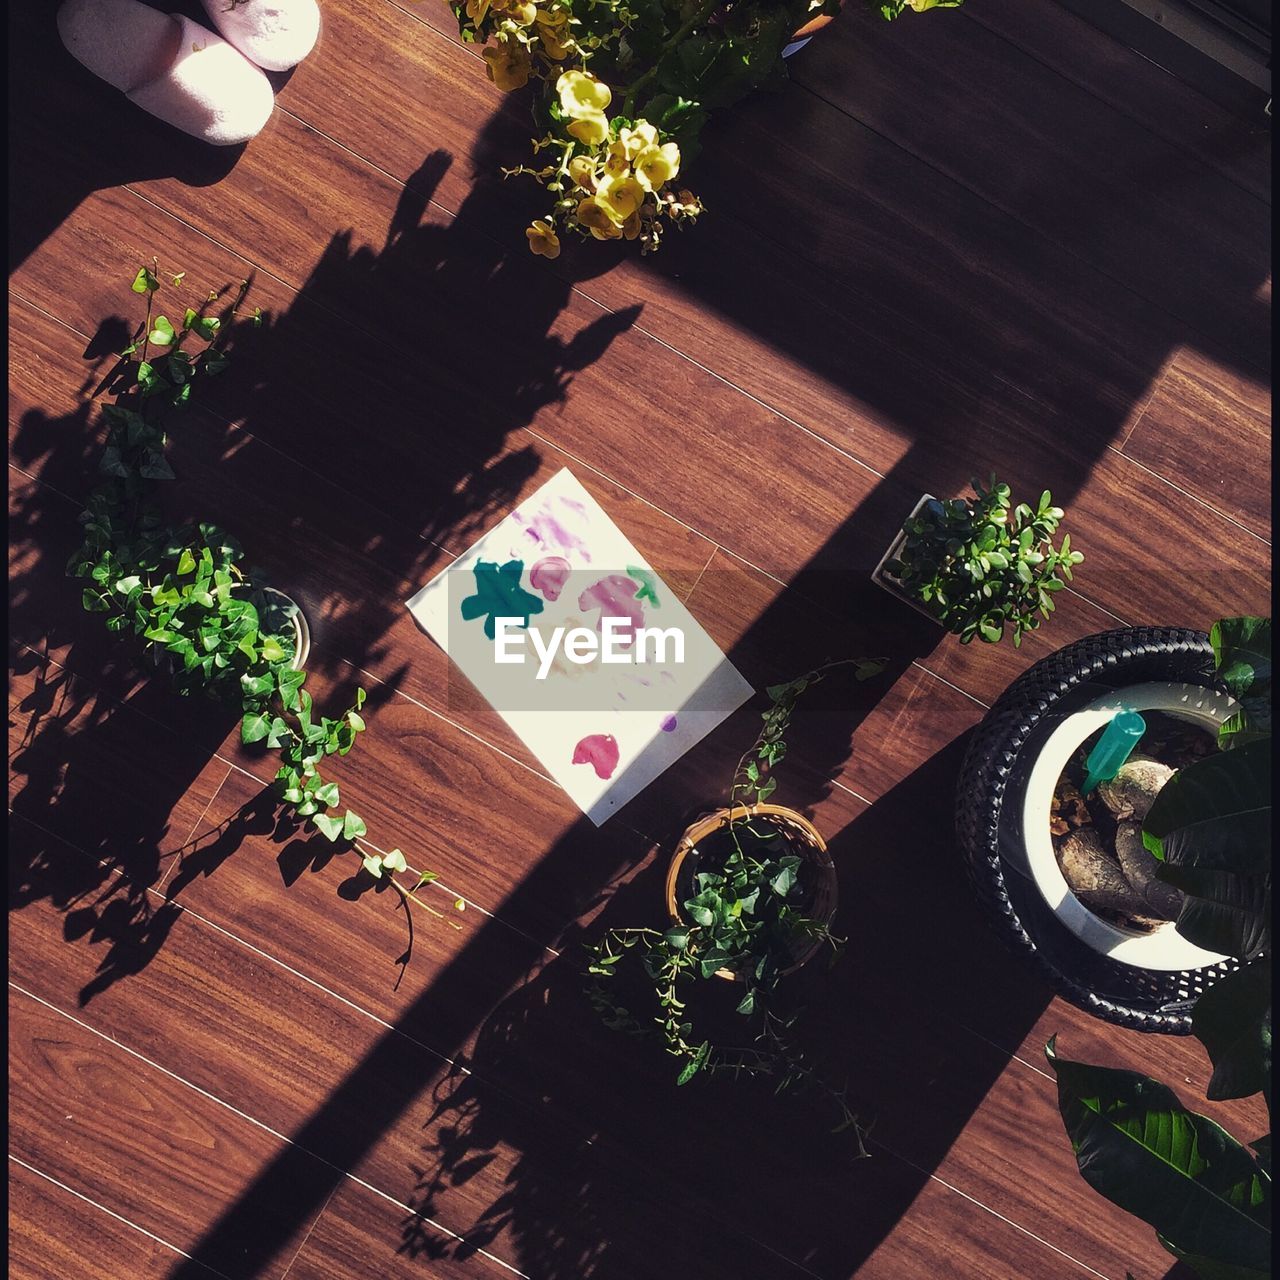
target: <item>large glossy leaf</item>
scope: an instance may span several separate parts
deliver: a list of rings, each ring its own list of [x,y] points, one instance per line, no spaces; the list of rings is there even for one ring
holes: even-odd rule
[[[1094,1066],[1059,1058],[1052,1038],[1046,1046],[1046,1055],[1058,1078],[1059,1106],[1082,1176],[1103,1196],[1152,1225],[1170,1249],[1223,1267],[1250,1268],[1267,1275],[1270,1263],[1270,1180],[1245,1148],[1208,1118],[1187,1110],[1169,1088],[1138,1073]]]
[[[1185,896],[1175,927],[1179,933],[1196,945],[1217,953],[1252,960],[1270,948],[1271,874],[1240,876],[1226,871],[1164,865],[1156,868],[1156,877],[1180,890]]]
[[[1220,728],[1219,739],[1221,746],[1233,748],[1271,732],[1271,619],[1257,617],[1231,617],[1215,622],[1210,635],[1218,674],[1234,697],[1242,703],[1243,712],[1232,717]]]
[[[1219,980],[1198,999],[1193,1012],[1193,1030],[1204,1045],[1214,1066],[1214,1071],[1207,1089],[1207,1098],[1217,1100],[1246,1097],[1265,1090],[1269,1096],[1271,1064],[1271,976],[1269,962],[1261,961],[1250,965]]]
[[[1161,1237],[1159,1242],[1180,1261],[1190,1267],[1201,1280],[1270,1280],[1272,1269],[1260,1270],[1255,1268],[1230,1264],[1178,1249],[1167,1240]]]
[[[1143,842],[1157,858],[1174,865],[1232,871],[1241,874],[1267,871],[1270,865],[1271,781],[1271,746],[1269,738],[1249,743],[1232,751],[1212,754],[1175,773],[1156,796],[1143,827]]]

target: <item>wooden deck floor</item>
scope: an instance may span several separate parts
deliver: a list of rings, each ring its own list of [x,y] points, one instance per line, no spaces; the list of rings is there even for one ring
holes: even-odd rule
[[[720,123],[696,175],[707,218],[648,262],[587,247],[549,263],[527,255],[520,231],[529,196],[494,176],[527,136],[522,104],[502,103],[437,0],[325,1],[321,44],[280,90],[273,121],[242,153],[214,152],[153,122],[72,62],[55,38],[52,3],[11,6],[10,529],[10,1275],[68,1280],[221,1277],[798,1280],[1165,1276],[1171,1266],[1151,1233],[1091,1193],[1074,1171],[1041,1050],[1051,1032],[1065,1054],[1148,1069],[1202,1100],[1207,1063],[1195,1042],[1121,1033],[1054,999],[988,936],[960,876],[950,829],[951,788],[967,732],[1017,671],[1070,639],[1123,622],[1205,625],[1221,613],[1270,612],[1269,133],[1222,111],[1047,0],[986,0],[890,25],[850,11],[795,60],[793,84]],[[581,994],[577,943],[600,925],[657,911],[664,856],[692,809],[716,798],[753,725],[746,709],[599,831],[584,820],[407,617],[403,599],[562,466],[574,470],[758,688],[834,653],[889,653],[892,667],[873,689],[801,710],[782,799],[815,815],[841,868],[846,959],[810,982],[809,1030],[875,1122],[872,1159],[850,1167],[814,1109],[730,1086],[673,1090],[667,1067],[596,1026]],[[367,685],[370,731],[339,773],[384,848],[398,844],[470,905],[452,928],[419,926],[408,975],[395,986],[404,922],[389,895],[343,896],[352,869],[275,830],[262,761],[241,750],[228,712],[174,698],[84,616],[63,569],[102,436],[87,397],[134,320],[126,282],[153,255],[196,296],[247,277],[269,321],[171,445],[183,509],[224,523],[308,612],[317,692]],[[1022,649],[954,645],[864,582],[918,492],[953,493],[994,469],[1021,491],[1051,487],[1088,562],[1055,621]],[[1205,1106],[1235,1131],[1260,1132],[1256,1110]]]

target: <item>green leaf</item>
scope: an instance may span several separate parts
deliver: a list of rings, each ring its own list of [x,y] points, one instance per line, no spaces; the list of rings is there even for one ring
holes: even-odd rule
[[[774,892],[785,898],[791,891],[796,881],[796,873],[795,868],[789,865],[784,865],[780,871],[770,880],[770,885]]]
[[[396,848],[382,856],[382,863],[384,867],[392,871],[407,871],[407,862],[401,850]]]
[[[1217,980],[1196,1002],[1192,1017],[1193,1031],[1205,1047],[1215,1068],[1205,1094],[1212,1101],[1247,1097],[1265,1091],[1269,1097],[1271,1066],[1271,965],[1262,960]]]
[[[1270,866],[1270,739],[1260,739],[1230,751],[1207,756],[1178,771],[1159,792],[1143,825],[1143,842],[1156,857],[1171,864],[1246,873],[1264,872]]]
[[[1219,730],[1219,742],[1225,748],[1233,748],[1271,732],[1271,619],[1256,617],[1233,617],[1219,620],[1212,628],[1210,634],[1218,674],[1232,695],[1242,703],[1242,712],[1232,717]]]
[[[755,995],[754,990],[748,990],[736,1008],[736,1012],[745,1015],[749,1015],[754,1011]]]
[[[337,784],[330,782],[318,786],[313,793],[316,800],[320,803],[328,807],[336,806],[339,802],[339,789]]]
[[[345,815],[342,826],[342,831],[345,838],[351,840],[365,835],[367,830],[365,822],[354,811],[348,810]]]
[[[332,842],[336,842],[342,836],[343,826],[342,820],[321,813],[317,813],[311,816],[311,821],[314,827],[327,839]]]
[[[194,572],[196,565],[196,561],[194,556],[189,548],[184,548],[179,559],[176,572],[180,576]]]
[[[679,1087],[690,1081],[705,1064],[710,1053],[710,1041],[704,1041],[694,1052],[693,1056],[680,1073],[676,1082]]]
[[[1054,1038],[1046,1046],[1046,1056],[1058,1079],[1059,1107],[1082,1175],[1100,1194],[1149,1223],[1172,1248],[1232,1266],[1267,1270],[1270,1258],[1270,1181],[1245,1148],[1210,1119],[1186,1110],[1168,1087],[1137,1073],[1074,1062],[1057,1057]]]
[[[241,728],[242,742],[249,744],[262,740],[268,736],[270,725],[270,717],[261,713],[253,713],[245,716],[242,720]]]
[[[140,267],[131,284],[132,291],[141,294],[153,292],[159,288],[159,282],[155,275],[146,267]]]
[[[375,855],[365,855],[363,858],[363,867],[373,876],[380,879],[382,875],[383,866],[381,858]]]
[[[689,929],[685,927],[675,927],[667,931],[664,935],[664,941],[674,952],[681,952],[687,949],[689,935]]]
[[[158,346],[167,346],[172,345],[176,337],[176,333],[170,321],[164,315],[156,317],[148,337],[149,342]]]

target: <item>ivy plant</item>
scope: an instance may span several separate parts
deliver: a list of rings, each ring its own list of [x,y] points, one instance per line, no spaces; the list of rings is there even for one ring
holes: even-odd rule
[[[799,952],[826,944],[834,960],[843,941],[831,932],[830,922],[807,914],[816,887],[811,865],[788,836],[787,827],[755,814],[755,806],[767,801],[777,786],[773,771],[786,753],[785,735],[798,698],[837,666],[852,665],[859,681],[883,671],[883,662],[859,659],[829,664],[793,681],[768,688],[769,703],[758,738],[740,760],[730,785],[729,822],[701,846],[690,895],[681,905],[682,921],[662,929],[647,927],[614,928],[588,947],[588,998],[608,1028],[640,1036],[657,1034],[667,1052],[680,1062],[676,1085],[685,1085],[697,1075],[748,1075],[773,1079],[777,1094],[794,1086],[813,1085],[829,1099],[837,1113],[836,1131],[850,1133],[856,1155],[864,1156],[863,1132],[842,1088],[831,1085],[812,1068],[793,1032],[795,1017],[778,1012],[775,1000],[779,983]],[[747,1046],[717,1045],[695,1030],[689,984],[716,978],[727,970],[739,984],[736,1012],[753,1038]],[[653,995],[654,1013],[642,1018],[620,1003],[615,991],[622,964],[635,961]]]
[[[158,271],[143,266],[134,278],[131,289],[146,296],[147,312],[107,382],[117,399],[102,406],[108,437],[98,466],[102,477],[82,511],[83,541],[68,562],[68,575],[85,581],[81,602],[87,611],[104,615],[107,631],[132,636],[152,665],[168,673],[178,694],[207,696],[237,705],[242,712],[241,739],[279,753],[275,785],[282,806],[329,841],[357,848],[372,878],[397,890],[407,913],[410,900],[439,918],[440,914],[414,894],[438,877],[428,870],[409,889],[394,877],[409,868],[401,850],[382,851],[368,841],[366,824],[356,811],[343,806],[338,784],[319,772],[327,756],[348,754],[366,725],[360,714],[366,692],[357,689],[353,705],[332,716],[318,713],[298,662],[291,608],[272,603],[264,593],[265,583],[246,570],[243,549],[234,538],[209,522],[168,523],[159,500],[159,488],[175,476],[166,458],[166,417],[191,402],[193,388],[224,371],[230,360],[222,346],[247,292],[247,283],[221,317],[207,313],[220,296],[213,292],[199,310],[187,306],[178,325],[154,311],[153,298],[161,286]]]
[[[1270,618],[1236,617],[1219,620],[1210,632],[1218,677],[1242,709],[1220,728],[1221,753],[1204,757],[1179,771],[1160,791],[1143,824],[1143,842],[1159,861],[1156,877],[1183,890],[1186,902],[1174,927],[1197,946],[1252,962],[1220,978],[1195,1002],[1191,1025],[1214,1065],[1206,1097],[1219,1101],[1261,1094],[1271,1114],[1271,917]],[[1060,1059],[1052,1039],[1045,1049],[1058,1080],[1060,1110],[1083,1176],[1101,1194],[1153,1226],[1162,1245],[1206,1280],[1258,1280],[1271,1274],[1271,1134],[1243,1144],[1208,1118],[1187,1108],[1170,1089],[1146,1075]]]
[[[1054,596],[1072,577],[1072,569],[1084,560],[1082,552],[1072,550],[1068,534],[1055,549],[1052,541],[1064,514],[1045,489],[1035,509],[1025,503],[1012,506],[1009,486],[992,476],[985,488],[974,479],[972,499],[931,500],[902,526],[906,539],[898,555],[885,563],[885,574],[965,644],[976,638],[992,643],[1000,641],[1011,626],[1014,645],[1019,647],[1023,634],[1038,627],[1054,610]]]

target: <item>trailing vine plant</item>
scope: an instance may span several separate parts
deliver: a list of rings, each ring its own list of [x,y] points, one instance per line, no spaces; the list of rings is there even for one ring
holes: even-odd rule
[[[774,1004],[779,982],[798,951],[826,944],[834,963],[844,940],[832,934],[829,923],[806,914],[814,886],[807,881],[805,859],[794,851],[777,824],[753,817],[754,807],[767,802],[777,786],[774,771],[787,752],[785,737],[798,698],[836,667],[853,666],[856,679],[865,680],[884,670],[883,661],[856,659],[830,663],[792,681],[768,688],[769,703],[759,735],[738,763],[729,788],[730,817],[724,829],[732,845],[719,863],[694,872],[694,894],[682,904],[682,921],[663,930],[650,927],[614,928],[589,947],[587,997],[608,1028],[637,1036],[657,1035],[666,1052],[681,1062],[676,1084],[685,1085],[698,1074],[772,1078],[777,1095],[796,1086],[812,1086],[829,1100],[836,1112],[835,1132],[849,1132],[856,1156],[865,1156],[864,1130],[847,1101],[847,1086],[834,1087],[813,1068],[793,1033],[797,1015],[780,1013]],[[690,980],[712,980],[726,971],[738,981],[742,993],[735,1009],[755,1035],[746,1046],[718,1046],[695,1030],[687,996]],[[636,958],[651,987],[658,1011],[645,1020],[620,1003],[614,989],[623,961]]]
[[[239,705],[241,740],[278,752],[280,764],[273,783],[278,800],[293,817],[332,842],[360,852],[363,869],[380,885],[395,888],[408,920],[409,947],[398,962],[406,966],[412,949],[413,928],[410,901],[440,919],[445,916],[415,895],[438,875],[422,871],[410,888],[396,878],[410,869],[401,850],[383,851],[369,841],[365,821],[342,801],[338,785],[319,772],[325,758],[349,753],[366,726],[360,713],[366,692],[358,688],[352,705],[333,717],[318,713],[299,664],[291,608],[272,603],[246,567],[239,542],[210,522],[168,524],[158,500],[159,485],[176,478],[166,456],[166,417],[190,402],[194,389],[221,373],[230,361],[224,344],[245,300],[246,281],[220,315],[210,313],[222,296],[211,291],[200,308],[185,307],[180,324],[154,311],[160,273],[143,265],[132,280],[132,291],[146,297],[146,314],[100,391],[109,386],[116,401],[101,406],[108,437],[99,464],[103,480],[91,493],[81,517],[84,540],[68,561],[68,575],[85,580],[81,601],[86,611],[103,615],[108,632],[133,635],[152,665],[168,673],[179,695],[200,694]],[[256,307],[248,323],[259,327],[263,317]],[[185,272],[171,277],[178,286]]]

